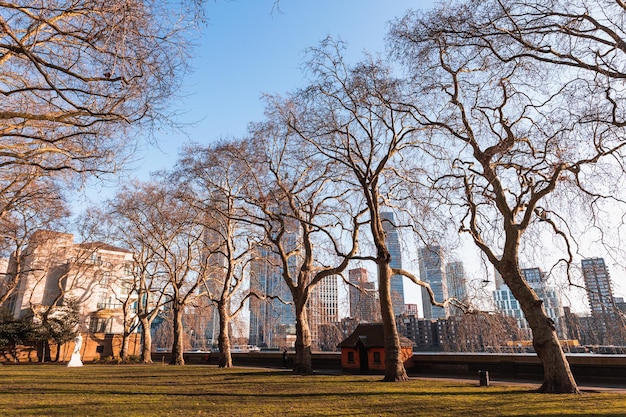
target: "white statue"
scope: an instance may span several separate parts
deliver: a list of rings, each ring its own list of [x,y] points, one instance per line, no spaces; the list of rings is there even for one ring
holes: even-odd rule
[[[82,337],[79,332],[79,334],[75,337],[74,342],[74,349],[69,362],[67,366],[70,367],[78,367],[83,366],[83,364],[80,357],[80,351],[82,344]]]

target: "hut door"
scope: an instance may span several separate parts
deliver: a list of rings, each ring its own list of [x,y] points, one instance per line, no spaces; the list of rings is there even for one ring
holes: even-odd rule
[[[367,349],[363,344],[359,343],[358,348],[359,346],[359,355],[360,371],[363,372],[367,372],[369,369],[368,358],[368,354]]]

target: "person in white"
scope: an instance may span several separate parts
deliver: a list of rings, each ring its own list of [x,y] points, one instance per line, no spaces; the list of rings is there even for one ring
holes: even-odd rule
[[[83,364],[80,357],[80,351],[82,344],[82,337],[79,332],[79,334],[75,337],[74,342],[74,349],[69,362],[67,366],[70,367],[78,367],[83,366]]]

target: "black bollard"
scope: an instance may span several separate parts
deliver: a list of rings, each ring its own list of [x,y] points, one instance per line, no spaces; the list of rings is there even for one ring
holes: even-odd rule
[[[484,387],[482,386],[486,387],[489,386],[489,375],[488,371],[479,370],[479,386]]]

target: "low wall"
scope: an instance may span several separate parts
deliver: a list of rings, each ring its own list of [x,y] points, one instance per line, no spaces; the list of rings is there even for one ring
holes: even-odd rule
[[[488,371],[491,378],[512,380],[541,381],[543,376],[543,368],[536,354],[452,353],[420,353],[413,354],[413,366],[406,370],[411,376],[445,376],[471,378],[478,378],[478,371]],[[626,384],[626,355],[568,354],[567,357],[574,376],[579,383],[603,383]],[[232,353],[233,365],[240,366],[283,368],[282,352],[251,352],[249,353]],[[320,352],[312,354],[313,368],[318,371],[341,372],[341,357],[339,352]],[[187,364],[217,364],[218,353],[205,354],[199,353],[185,353],[184,357]],[[168,363],[169,353],[153,353],[153,361]],[[289,352],[288,360],[293,359],[293,352]]]
[[[83,340],[81,350],[81,358],[83,362],[90,362],[108,358],[119,357],[122,343],[122,336],[117,334],[93,333],[85,334],[82,334]],[[22,346],[17,348],[17,363],[28,362],[38,362],[42,356],[48,357],[53,361],[56,357],[59,348],[59,362],[65,362],[69,361],[74,348],[74,342],[71,341],[60,346],[50,342],[49,352],[43,352],[43,343],[36,346]],[[135,333],[129,336],[128,351],[128,355],[140,355],[141,342],[141,336]],[[12,355],[6,353],[0,357],[0,362],[16,362]]]
[[[535,354],[506,354],[474,353],[470,354],[454,353],[417,353],[413,355],[414,364],[409,373],[416,375],[431,375],[473,377],[478,377],[478,371],[488,371],[492,378],[519,380],[542,381],[543,377],[543,368],[539,359]],[[626,355],[567,354],[567,358],[572,372],[577,382],[582,383],[607,383],[626,384]]]

